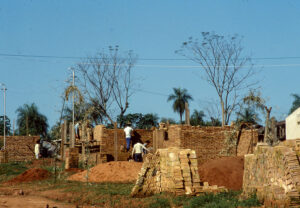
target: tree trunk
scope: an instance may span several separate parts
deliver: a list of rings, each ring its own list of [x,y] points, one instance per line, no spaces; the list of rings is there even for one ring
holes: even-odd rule
[[[184,113],[180,113],[180,126],[182,123],[182,114]]]
[[[269,134],[269,125],[270,115],[272,108],[273,107],[267,108],[265,105],[265,109],[267,114],[266,114],[265,129],[264,138],[264,142],[267,142],[267,138]]]
[[[225,114],[224,103],[222,99],[221,100],[222,114],[222,127],[226,126],[225,125]]]

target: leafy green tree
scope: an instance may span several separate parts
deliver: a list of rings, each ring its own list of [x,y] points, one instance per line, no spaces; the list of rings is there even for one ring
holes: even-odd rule
[[[48,125],[46,116],[45,116],[39,112],[37,106],[33,103],[31,104],[25,104],[17,109],[16,111],[17,115],[17,124],[20,136],[21,135],[40,135],[46,138],[47,134]]]
[[[149,129],[154,126],[157,126],[158,124],[158,116],[155,114],[148,113],[148,114],[143,115],[137,124],[137,127],[140,129]]]
[[[158,122],[158,116],[155,114],[146,114],[144,115],[140,113],[136,113],[132,114],[128,114],[121,117],[119,115],[117,119],[118,123],[120,123],[120,127],[123,128],[125,125],[126,124],[130,122],[131,124],[134,128],[143,129],[148,129],[152,127],[153,126],[157,126]]]
[[[173,88],[173,94],[170,94],[167,100],[169,103],[169,101],[173,101],[173,106],[172,104],[173,110],[173,111],[179,113],[180,117],[180,124],[182,124],[182,116],[185,110],[185,105],[186,101],[187,103],[191,100],[193,100],[192,96],[189,94],[188,93],[186,89],[177,88]]]
[[[193,114],[191,115],[190,124],[193,126],[201,125],[201,126],[205,125],[204,119],[202,119],[206,116],[205,115],[203,111],[200,111],[194,110]]]
[[[248,108],[243,108],[241,112],[237,112],[237,122],[243,122],[257,124],[260,120],[258,116],[258,115],[253,108],[247,107]]]
[[[6,115],[5,117],[5,121],[6,119],[5,125],[5,129],[6,131],[5,130],[6,135],[9,135],[10,133],[11,127],[10,120]],[[4,130],[3,132],[4,126],[4,116],[0,116],[0,136],[4,135]]]
[[[210,121],[208,121],[204,124],[207,126],[222,126],[222,123],[218,118],[210,117]]]
[[[300,107],[300,95],[296,94],[292,94],[292,95],[294,99],[293,104],[292,102],[292,106],[289,112],[289,114],[290,114],[298,108]]]
[[[171,118],[168,118],[162,117],[160,121],[160,122],[164,123],[168,123],[169,121],[169,124],[174,124],[178,123],[174,120],[176,119]]]

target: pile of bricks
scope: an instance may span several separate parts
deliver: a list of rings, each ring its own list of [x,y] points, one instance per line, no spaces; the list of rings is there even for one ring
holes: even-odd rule
[[[263,200],[266,207],[299,207],[300,203],[300,167],[299,154],[300,140],[295,140],[293,146],[291,146],[291,142],[286,143],[282,143],[275,147],[271,147],[265,144],[259,144],[256,148],[253,154],[245,155],[245,163],[243,183],[243,195],[246,196],[256,193],[259,199]]]
[[[177,195],[182,195],[186,194],[193,195],[199,194],[205,191],[221,191],[226,190],[222,187],[213,186],[212,187],[205,183],[205,187],[200,185],[200,180],[198,172],[198,166],[196,154],[194,150],[187,149],[171,148],[166,149],[160,149],[154,154],[148,154],[144,162],[135,185],[132,190],[131,195],[134,196],[145,196],[159,193],[164,192],[168,192],[173,193]]]
[[[65,169],[76,168],[78,168],[79,164],[79,153],[78,148],[67,148],[65,152]]]
[[[7,163],[8,161],[8,152],[3,150],[1,150],[0,153],[0,164],[3,163]]]

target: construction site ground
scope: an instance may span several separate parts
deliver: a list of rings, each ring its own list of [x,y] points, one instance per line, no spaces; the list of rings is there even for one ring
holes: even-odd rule
[[[68,171],[64,171],[61,163],[56,162],[56,172],[54,169],[55,163],[53,159],[42,159],[28,163],[18,163],[0,164],[0,208],[9,207],[52,208],[63,208],[76,207],[80,208],[101,207],[156,207],[192,207],[193,203],[201,203],[194,200],[200,200],[200,198],[188,196],[174,196],[166,193],[143,198],[133,198],[129,196],[134,183],[133,178],[123,177],[129,172],[138,172],[142,164],[123,162],[114,162],[103,164],[90,169],[90,176],[93,177],[93,173],[101,175],[105,182],[85,182],[83,169],[75,169]],[[254,199],[242,203],[238,202],[238,192],[231,192],[218,196],[214,199],[210,196],[209,200],[205,199],[206,203],[213,199],[215,204],[218,201],[233,204],[228,207],[253,207],[251,204]],[[71,181],[66,179],[75,174],[78,181]],[[114,167],[120,176],[116,178],[111,171]],[[109,180],[109,171],[112,179],[116,180],[115,182]],[[208,203],[206,207],[214,207]],[[124,181],[118,180],[122,176]],[[21,181],[24,175],[24,182]],[[245,206],[239,206],[244,203]],[[107,168],[100,167],[105,166]]]

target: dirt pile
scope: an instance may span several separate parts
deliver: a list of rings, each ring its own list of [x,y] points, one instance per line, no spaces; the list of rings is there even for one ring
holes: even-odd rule
[[[28,182],[40,180],[44,180],[48,178],[51,174],[50,172],[44,169],[38,168],[32,168],[27,170],[21,174],[10,180],[5,183],[13,183]]]
[[[138,176],[138,174],[142,166],[142,163],[132,162],[123,161],[119,161],[117,162],[111,162],[100,164],[90,169],[88,174],[89,180],[89,182],[133,182],[137,180]],[[86,178],[87,172],[85,169],[85,171],[72,175],[67,179],[69,180],[86,182]]]
[[[211,185],[225,186],[227,188],[233,190],[240,190],[242,189],[243,181],[244,161],[244,157],[225,157],[219,159],[211,160],[199,166],[198,171],[199,169],[200,180],[203,182],[208,182],[210,186]]]

